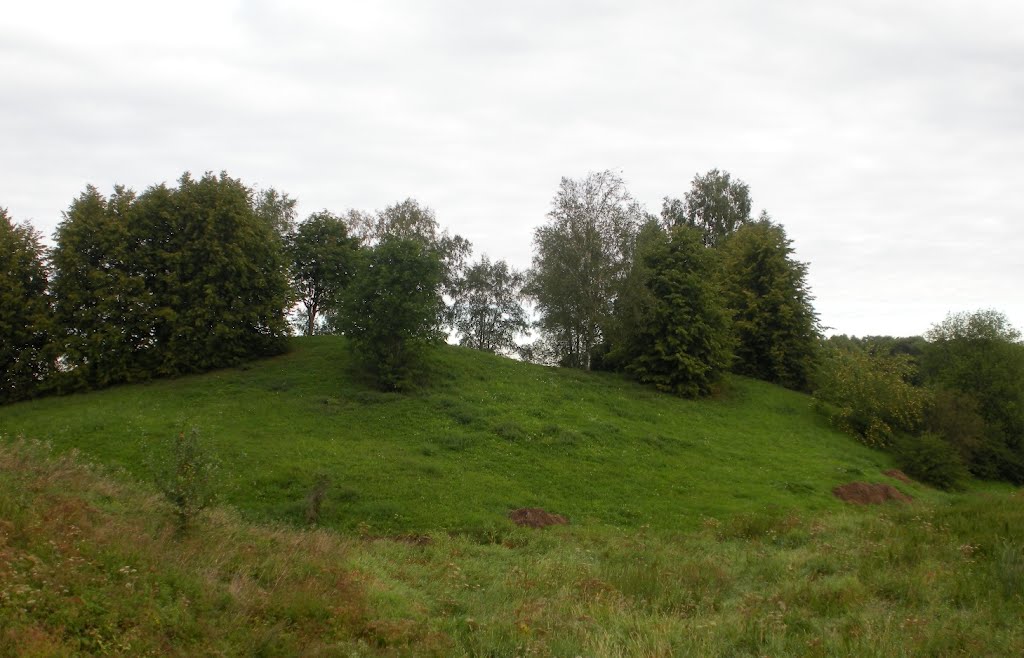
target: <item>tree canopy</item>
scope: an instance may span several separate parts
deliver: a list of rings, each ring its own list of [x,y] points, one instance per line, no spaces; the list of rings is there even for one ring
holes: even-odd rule
[[[732,355],[727,313],[720,300],[720,293],[715,277],[708,275],[714,271],[715,253],[705,248],[699,231],[688,226],[678,226],[668,233],[652,233],[637,256],[636,274],[644,289],[631,312],[645,319],[632,325],[632,330],[622,336],[622,344],[612,349],[616,359],[625,363],[625,371],[640,381],[653,384],[661,390],[688,397],[708,394],[730,364]]]
[[[615,301],[631,260],[635,236],[643,214],[626,189],[621,177],[610,171],[602,171],[578,180],[563,178],[548,215],[548,224],[535,229],[533,266],[529,275],[528,294],[535,300],[539,316],[538,327],[555,350],[559,361],[567,366],[590,369],[592,349],[601,341],[613,315]]]
[[[341,218],[325,210],[311,215],[287,236],[286,249],[289,259],[289,272],[296,300],[302,305],[303,330],[306,335],[314,335],[323,324],[337,325],[339,321],[338,315],[342,312],[342,294],[355,273],[359,241],[350,236],[345,221]]]
[[[691,184],[691,188],[685,195],[684,199],[665,197],[663,201],[662,220],[668,227],[683,225],[694,227],[702,232],[704,244],[710,247],[718,246],[728,235],[751,220],[752,203],[748,184],[738,180],[733,180],[728,172],[713,169],[702,176],[696,175]]]
[[[229,176],[208,174],[197,180],[184,173],[175,188],[157,185],[138,195],[119,186],[108,199],[90,186],[71,205],[58,229],[53,256],[56,318],[63,331],[60,350],[67,371],[64,386],[93,387],[163,375],[175,375],[231,365],[247,359],[284,351],[287,332],[284,314],[288,291],[281,245],[270,223],[255,212],[251,190]]]
[[[4,208],[0,208],[0,404],[30,397],[38,392],[52,369],[52,356],[49,352],[52,328],[48,289],[48,271],[40,235],[27,224],[15,225]]]
[[[799,390],[808,390],[820,343],[820,332],[807,281],[807,265],[793,259],[792,241],[787,238],[784,228],[765,219],[742,225],[722,243],[723,290],[726,304],[732,313],[732,328],[736,341],[734,369],[739,373]]]
[[[460,345],[495,353],[511,354],[517,352],[516,336],[527,331],[529,325],[527,315],[520,301],[525,280],[524,274],[511,268],[503,259],[492,263],[485,254],[479,261],[468,268],[462,280],[455,302],[455,323],[460,336]]]
[[[370,370],[378,386],[386,390],[400,390],[412,385],[418,360],[425,345],[440,340],[444,303],[441,296],[444,268],[437,254],[416,238],[388,236],[363,252],[358,272],[345,292],[345,313],[342,318],[343,331],[352,341],[356,351]]]

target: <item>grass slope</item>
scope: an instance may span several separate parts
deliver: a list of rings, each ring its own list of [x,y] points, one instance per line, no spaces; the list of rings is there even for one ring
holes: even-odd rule
[[[497,542],[436,531],[420,544],[244,522],[230,509],[214,509],[201,517],[187,536],[176,536],[168,505],[148,487],[113,478],[66,455],[55,458],[29,442],[0,442],[0,657],[93,655],[152,656],[238,655],[593,656],[918,656],[1024,656],[1024,508],[1020,494],[975,494],[875,508],[845,508],[826,514],[776,516],[744,513],[722,522],[706,520],[699,529],[673,538],[651,531],[571,526],[542,530],[508,529]]]
[[[495,532],[507,527],[506,514],[510,509],[535,505],[568,516],[574,524],[682,531],[696,528],[704,517],[723,518],[737,513],[835,510],[841,506],[830,493],[833,486],[856,479],[881,481],[887,458],[832,430],[812,409],[808,397],[749,379],[732,378],[720,399],[686,402],[611,375],[545,368],[454,347],[441,347],[432,357],[433,381],[408,396],[376,392],[354,375],[345,340],[335,337],[297,338],[291,353],[236,369],[66,397],[37,400],[0,409],[0,434],[47,441],[58,450],[76,448],[92,458],[146,480],[145,455],[151,438],[171,436],[194,425],[222,464],[220,488],[224,500],[250,518],[301,521],[306,496],[321,472],[331,479],[321,523],[336,528],[368,527],[375,533],[422,532],[432,530]]]

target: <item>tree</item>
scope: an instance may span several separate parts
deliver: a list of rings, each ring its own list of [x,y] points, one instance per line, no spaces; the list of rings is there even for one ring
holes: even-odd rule
[[[288,289],[282,246],[269,225],[255,213],[250,189],[223,173],[218,176],[208,173],[196,181],[187,173],[180,178],[176,189],[166,190],[161,185],[142,196],[156,195],[158,204],[141,204],[137,212],[160,211],[162,206],[172,210],[169,250],[150,254],[154,260],[147,272],[167,277],[158,290],[159,313],[164,320],[158,338],[162,349],[158,374],[175,375],[234,365],[252,358],[285,352],[288,331],[285,317]],[[145,226],[160,226],[164,217],[145,217]],[[147,239],[167,239],[157,233],[145,232]]]
[[[154,329],[157,321],[152,292],[140,267],[146,261],[143,251],[159,248],[158,237],[145,241],[131,234],[129,216],[136,199],[133,192],[118,186],[108,200],[90,185],[69,207],[56,231],[56,246],[51,255],[54,276],[52,286],[62,362],[65,367],[57,386],[62,390],[101,387],[116,383],[147,379],[152,362],[146,361],[155,345]]]
[[[726,305],[731,309],[733,332],[737,336],[734,369],[739,373],[799,390],[808,390],[820,341],[820,329],[806,280],[807,265],[792,259],[793,249],[783,227],[764,219],[742,226],[726,239],[721,246],[723,258],[723,285]]]
[[[512,268],[503,260],[492,262],[484,255],[480,261],[467,269],[454,305],[457,331],[461,334],[460,344],[469,347],[494,353],[512,353],[517,351],[515,336],[526,331],[528,327],[527,315],[520,302],[526,276]]]
[[[626,189],[622,178],[610,171],[591,173],[581,181],[563,178],[548,215],[549,223],[535,230],[533,266],[529,276],[528,294],[535,299],[540,316],[537,327],[548,336],[546,343],[556,347],[560,363],[588,370],[591,365],[591,351],[602,339],[610,323],[620,287],[630,264],[637,229],[643,214]]]
[[[0,404],[28,398],[38,393],[52,369],[52,361],[48,352],[51,340],[51,314],[48,291],[48,272],[40,234],[27,224],[15,225],[5,209],[0,207]]]
[[[425,345],[440,340],[441,315],[444,308],[440,290],[443,278],[443,267],[436,253],[426,248],[420,240],[388,236],[365,252],[358,272],[347,289],[343,322],[344,333],[352,340],[355,352],[362,357],[380,387],[386,390],[400,390],[412,385],[414,369]]]
[[[926,333],[928,343],[921,361],[925,379],[929,385],[957,392],[985,422],[984,434],[969,465],[975,474],[985,477],[997,477],[1019,483],[1024,481],[1024,348],[1020,332],[1011,325],[1005,315],[995,310],[982,310],[977,312],[951,314]]]
[[[373,246],[387,238],[416,239],[427,249],[435,253],[442,265],[442,294],[453,300],[457,294],[467,261],[472,249],[471,243],[463,237],[441,229],[433,210],[410,198],[372,214],[350,211],[348,218],[354,234],[364,245]],[[452,304],[444,307],[442,320],[445,325],[454,328],[454,309]]]
[[[94,387],[164,375],[176,375],[236,364],[244,360],[284,351],[287,332],[284,314],[288,290],[281,245],[269,223],[255,213],[251,190],[228,176],[207,174],[197,181],[185,173],[176,188],[156,185],[139,196],[119,186],[108,200],[91,186],[72,204],[58,230],[53,259],[57,318],[62,329],[62,361],[67,367],[67,385]]]
[[[303,222],[288,236],[286,244],[290,263],[289,271],[295,296],[304,309],[304,332],[307,336],[316,333],[318,322],[324,315],[336,323],[338,314],[341,310],[341,295],[354,274],[358,240],[349,236],[345,221],[325,210],[312,215]]]
[[[752,204],[748,185],[739,180],[733,181],[729,173],[714,169],[702,176],[696,175],[692,182],[691,190],[685,194],[685,201],[668,197],[663,199],[662,219],[667,227],[683,225],[699,228],[702,232],[705,246],[715,247],[727,236],[743,225],[749,222]]]
[[[285,241],[295,228],[296,210],[297,200],[291,197],[286,193],[279,193],[275,188],[270,188],[254,192],[253,209],[257,217],[267,224],[278,238]]]
[[[731,350],[727,313],[721,303],[714,270],[715,253],[705,248],[699,231],[680,225],[668,233],[650,234],[643,248],[637,255],[637,276],[642,280],[646,293],[635,301],[638,306],[630,312],[647,319],[633,324],[632,332],[625,337],[622,345],[613,349],[614,358],[624,363],[626,372],[640,381],[654,384],[658,389],[686,397],[707,395],[730,364]]]

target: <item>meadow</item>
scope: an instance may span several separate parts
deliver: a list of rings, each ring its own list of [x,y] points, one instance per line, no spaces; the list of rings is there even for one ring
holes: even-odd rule
[[[678,655],[1022,655],[1024,644],[1024,496],[1011,488],[975,483],[964,493],[949,494],[884,476],[890,459],[831,429],[805,396],[751,380],[733,377],[713,400],[674,399],[612,375],[554,370],[445,346],[431,357],[434,377],[409,395],[376,393],[357,376],[341,338],[297,339],[292,353],[233,370],[2,407],[0,421],[0,655],[525,655],[663,656]],[[219,504],[200,515],[186,535],[176,532],[169,504],[155,492],[145,465],[156,439],[194,426],[218,464]],[[854,480],[893,483],[915,500],[860,508],[835,500],[832,487]],[[516,527],[506,518],[509,510],[530,505],[566,515],[571,524],[537,530]],[[320,474],[329,481],[318,525],[310,526],[303,515],[309,493]]]

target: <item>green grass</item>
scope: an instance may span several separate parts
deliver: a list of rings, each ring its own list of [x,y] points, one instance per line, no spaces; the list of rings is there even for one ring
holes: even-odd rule
[[[297,339],[292,353],[235,370],[0,407],[0,656],[99,655],[549,656],[792,655],[811,656],[1024,655],[1024,506],[1020,491],[976,482],[969,493],[947,494],[884,477],[889,459],[832,430],[802,395],[747,379],[731,378],[717,399],[677,400],[611,375],[548,369],[446,346],[431,356],[432,379],[411,395],[381,394],[355,376],[344,340]],[[223,504],[199,513],[182,535],[170,504],[157,494],[144,462],[151,448],[194,426],[217,459]],[[830,489],[851,480],[886,481],[915,496],[913,503],[857,508],[835,501]],[[573,524],[535,531],[512,526],[505,514],[527,505],[567,515]],[[318,528],[303,527],[310,493],[322,475],[328,479]]]
[[[674,537],[649,529],[568,526],[535,531],[510,527],[488,540],[434,531],[421,543],[243,522],[230,508],[205,511],[187,535],[177,533],[170,506],[146,486],[116,478],[71,456],[53,457],[36,443],[0,441],[0,656],[124,655],[543,656],[799,655],[804,656],[1007,656],[1024,654],[1024,504],[1020,494],[975,493],[876,508],[845,507],[828,513],[741,514],[725,520],[706,519],[697,529]]]
[[[0,409],[0,434],[42,440],[62,451],[74,448],[93,459],[146,481],[146,445],[196,426],[221,465],[221,498],[252,520],[303,522],[307,496],[321,474],[330,479],[319,518],[322,526],[384,534],[447,531],[483,536],[507,529],[506,513],[513,508],[535,506],[568,516],[574,525],[681,532],[698,528],[704,519],[749,514],[774,516],[841,509],[829,491],[836,485],[853,480],[889,481],[880,472],[891,465],[888,458],[831,429],[812,409],[809,397],[745,378],[730,378],[716,400],[686,401],[662,394],[611,374],[593,374],[535,366],[455,347],[440,347],[430,358],[431,381],[407,395],[377,393],[354,373],[346,343],[338,337],[296,339],[289,354],[231,370],[19,404]],[[897,484],[916,496],[936,496],[924,488]]]

